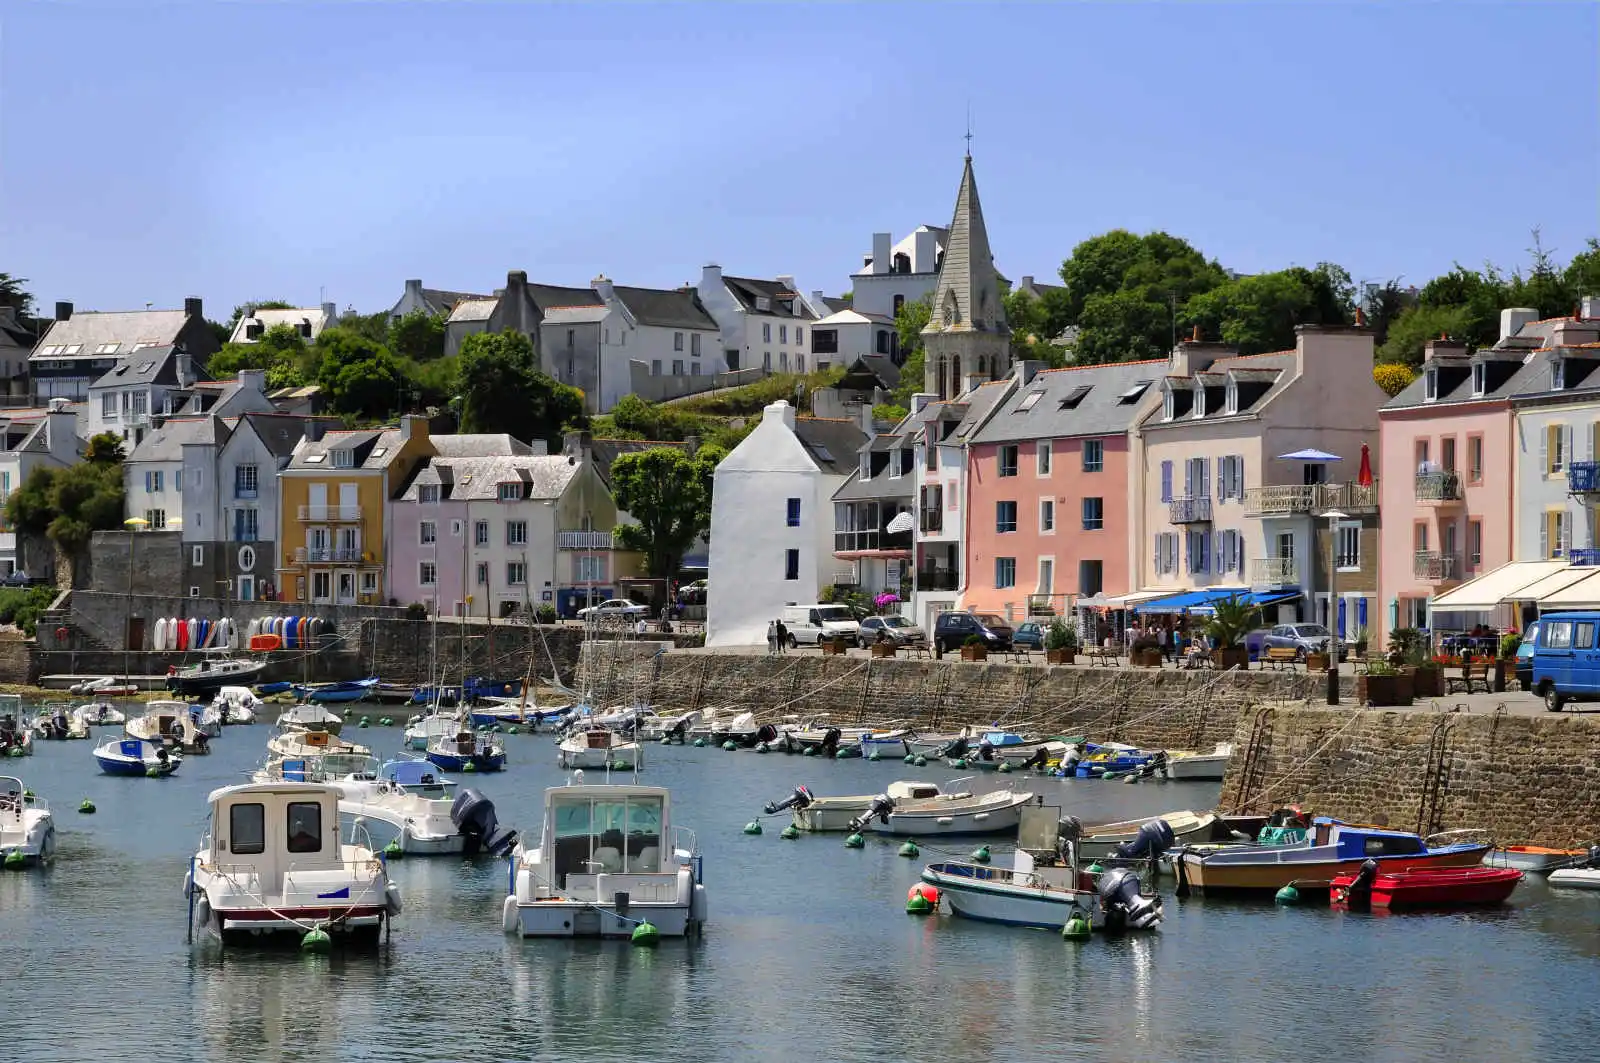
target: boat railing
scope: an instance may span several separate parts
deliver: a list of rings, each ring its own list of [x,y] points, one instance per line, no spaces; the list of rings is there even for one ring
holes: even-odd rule
[[[692,856],[699,853],[696,833],[690,828],[675,825],[671,827],[670,840],[673,851],[680,851],[687,852]]]

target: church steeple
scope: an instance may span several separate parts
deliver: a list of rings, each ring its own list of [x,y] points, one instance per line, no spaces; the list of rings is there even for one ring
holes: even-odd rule
[[[925,389],[944,398],[959,396],[971,383],[998,378],[1009,371],[1009,331],[969,154],[965,156],[963,173],[934,295],[929,322],[922,332],[925,348]]]

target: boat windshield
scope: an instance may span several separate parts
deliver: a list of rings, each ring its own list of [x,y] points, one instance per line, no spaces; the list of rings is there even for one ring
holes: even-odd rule
[[[636,795],[557,799],[554,804],[554,871],[557,884],[566,889],[568,876],[602,873],[656,873],[660,871],[660,854],[664,801],[659,795]]]

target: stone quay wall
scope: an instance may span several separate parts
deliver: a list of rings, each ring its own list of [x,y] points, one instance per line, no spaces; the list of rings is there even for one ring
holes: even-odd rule
[[[933,731],[998,722],[1051,734],[1081,734],[1092,739],[1207,750],[1234,737],[1241,715],[1264,704],[1302,703],[1325,690],[1323,675],[1285,672],[1211,672],[1132,668],[1088,668],[866,658],[802,653],[777,656],[706,652],[663,652],[660,646],[625,641],[584,645],[578,676],[598,705],[651,704],[663,715],[720,706],[755,712],[760,721],[826,716],[833,725],[898,725]]]
[[[1358,710],[1305,707],[1263,707],[1239,717],[1234,748],[1218,807],[1225,811],[1266,811],[1292,803],[1312,812],[1360,822],[1377,822],[1425,834],[1454,829],[1482,828],[1498,843],[1582,848],[1600,841],[1600,717],[1576,714],[1528,716],[1488,713]]]

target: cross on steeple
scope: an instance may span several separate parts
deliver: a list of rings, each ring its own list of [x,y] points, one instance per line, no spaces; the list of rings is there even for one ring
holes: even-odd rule
[[[964,138],[966,142],[966,157],[970,159],[971,155],[970,149],[972,138],[971,120],[970,103],[967,112],[966,132]]]

